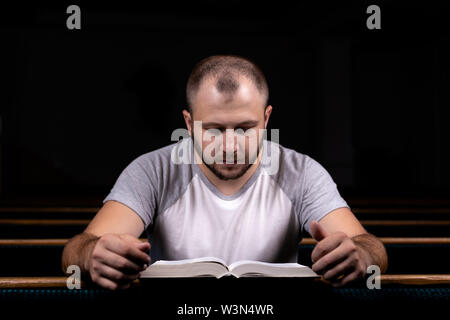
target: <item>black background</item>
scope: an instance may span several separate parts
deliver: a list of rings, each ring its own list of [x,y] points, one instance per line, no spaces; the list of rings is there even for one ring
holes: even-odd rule
[[[137,156],[171,143],[170,136],[174,129],[184,127],[181,111],[185,105],[184,89],[190,70],[197,61],[212,54],[232,53],[248,57],[260,65],[269,82],[270,102],[274,108],[269,126],[280,130],[280,144],[314,157],[329,171],[344,196],[423,196],[446,197],[450,194],[449,147],[449,11],[446,2],[377,1],[329,2],[318,1],[270,2],[217,1],[175,2],[171,1],[113,2],[72,1],[2,4],[0,14],[1,140],[1,198],[28,196],[106,196],[121,171]],[[381,7],[381,30],[368,30],[366,7],[375,3]],[[66,9],[72,3],[81,7],[81,30],[68,30]]]

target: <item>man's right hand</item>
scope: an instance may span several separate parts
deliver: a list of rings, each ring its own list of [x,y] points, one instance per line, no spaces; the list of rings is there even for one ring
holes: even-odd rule
[[[150,243],[141,241],[136,237],[126,234],[105,234],[96,241],[90,255],[87,268],[89,271],[92,281],[105,288],[113,290],[120,289],[127,289],[135,279],[139,277],[141,271],[145,270],[150,263],[151,259],[147,253],[150,248]]]

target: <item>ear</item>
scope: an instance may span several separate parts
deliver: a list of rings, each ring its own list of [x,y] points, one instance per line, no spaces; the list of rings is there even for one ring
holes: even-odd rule
[[[184,109],[182,112],[186,125],[187,129],[188,130],[191,137],[192,137],[192,119],[191,114],[188,110]]]
[[[267,128],[267,126],[270,116],[272,112],[272,107],[273,106],[269,105],[265,108],[264,119],[264,128]]]

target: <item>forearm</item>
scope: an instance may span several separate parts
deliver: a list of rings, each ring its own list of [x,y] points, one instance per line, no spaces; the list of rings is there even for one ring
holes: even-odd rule
[[[82,273],[86,273],[89,272],[89,265],[88,265],[91,253],[99,237],[93,235],[85,232],[84,232],[72,238],[66,245],[63,251],[62,258],[62,269],[65,274],[69,265],[76,265],[80,267]]]
[[[387,253],[383,244],[378,238],[371,234],[362,234],[352,237],[352,239],[357,247],[359,247],[366,254],[367,260],[367,266],[372,265],[378,265],[382,273],[386,271],[388,264],[388,260]]]

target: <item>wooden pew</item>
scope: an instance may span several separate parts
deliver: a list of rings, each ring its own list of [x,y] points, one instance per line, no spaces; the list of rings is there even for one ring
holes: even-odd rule
[[[69,239],[0,239],[0,254],[4,262],[0,266],[0,275],[19,276],[33,275],[40,276],[47,276],[61,274],[63,273],[60,267],[60,261],[64,245]],[[450,268],[450,261],[442,258],[450,255],[450,238],[406,238],[382,237],[381,240],[385,245],[389,258],[389,263],[388,272],[397,274],[404,273],[446,273]],[[310,238],[304,238],[300,244],[298,253],[299,263],[311,266],[311,253],[314,248],[316,241]]]
[[[385,237],[381,237],[380,239],[385,245],[394,244],[450,244],[450,237],[431,237],[427,238],[413,237],[409,238]],[[0,239],[0,246],[34,246],[32,245],[41,246],[54,246],[56,245],[63,246],[67,243],[68,239]],[[301,245],[314,245],[318,242],[311,238],[305,238],[301,240]],[[147,238],[140,238],[141,241],[147,241]]]
[[[98,207],[0,207],[0,233],[3,238],[69,238],[83,231],[86,226],[98,210]],[[353,207],[352,210],[367,230],[379,237],[444,237],[450,235],[450,207]]]
[[[450,285],[450,274],[383,274],[380,276],[381,286],[394,284],[407,285],[429,286],[432,285]],[[0,288],[67,288],[67,276],[59,276],[57,277],[0,277]],[[329,284],[329,282],[321,277],[322,278],[315,280],[324,283]],[[134,280],[133,285],[139,285],[139,280]],[[82,282],[82,288],[84,287]]]

